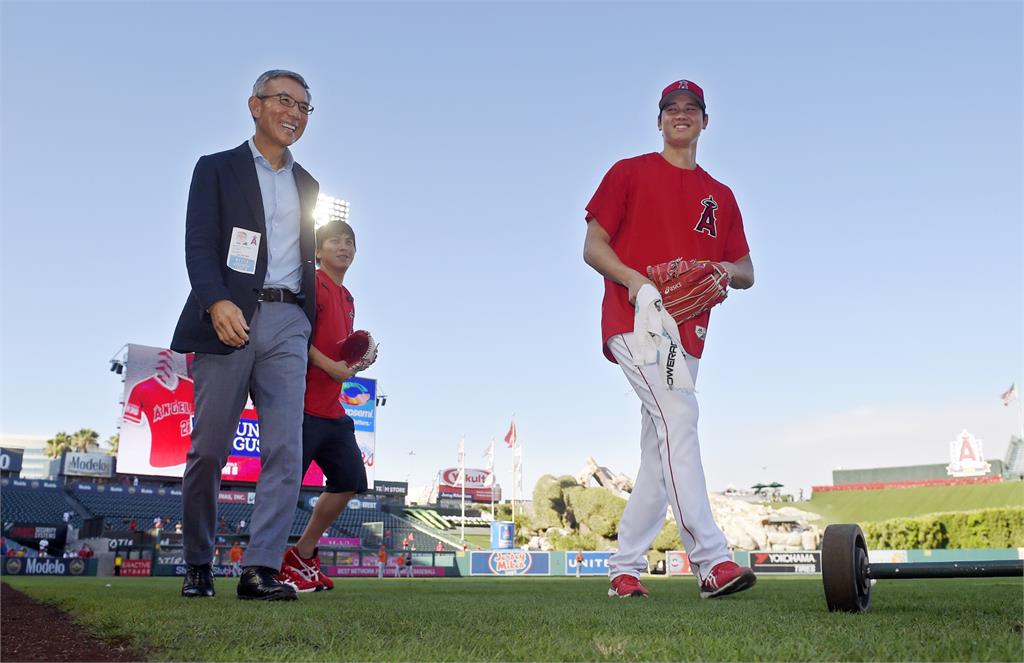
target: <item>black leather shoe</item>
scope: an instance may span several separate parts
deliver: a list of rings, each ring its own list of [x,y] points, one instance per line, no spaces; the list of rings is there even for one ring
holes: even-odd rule
[[[265,600],[295,600],[297,596],[296,590],[290,585],[275,580],[276,570],[267,567],[257,566],[248,566],[243,568],[237,588],[238,599]]]
[[[213,597],[215,594],[212,569],[209,563],[204,565],[188,565],[185,576],[181,593],[182,596],[191,598],[200,597]]]

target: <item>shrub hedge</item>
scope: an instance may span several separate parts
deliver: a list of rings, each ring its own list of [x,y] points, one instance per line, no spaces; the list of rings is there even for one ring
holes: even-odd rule
[[[899,518],[862,524],[869,549],[916,549],[1009,548],[1024,547],[1024,507],[1017,507],[931,514],[914,518]]]

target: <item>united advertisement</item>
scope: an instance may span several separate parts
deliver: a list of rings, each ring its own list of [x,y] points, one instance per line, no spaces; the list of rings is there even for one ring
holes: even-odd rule
[[[117,473],[179,477],[183,475],[194,419],[194,386],[188,371],[191,357],[162,348],[128,344],[124,384],[124,404],[117,459]],[[250,399],[243,410],[232,443],[231,452],[222,471],[222,479],[229,481],[256,482],[260,469],[260,431],[258,414]],[[354,378],[343,385],[340,400],[355,423],[357,440],[363,453],[369,480],[373,479],[376,383],[372,379]],[[314,462],[303,478],[303,485],[317,487],[325,485],[322,471]]]
[[[612,553],[611,551],[565,551],[565,575],[575,575],[578,567],[581,575],[607,576],[609,574],[608,561]],[[577,556],[578,552],[582,552],[582,560],[577,563]]]

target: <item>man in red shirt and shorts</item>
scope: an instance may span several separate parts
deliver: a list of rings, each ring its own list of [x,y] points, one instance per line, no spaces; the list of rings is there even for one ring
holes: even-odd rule
[[[355,257],[356,247],[354,232],[345,221],[334,220],[316,230],[316,256],[319,268],[316,273],[317,313],[309,354],[309,365],[307,370],[303,427],[303,456],[301,470],[303,477],[312,461],[316,461],[326,476],[326,486],[299,541],[285,552],[280,579],[293,585],[301,592],[333,589],[333,581],[321,571],[317,547],[320,537],[337,518],[354,495],[368,492],[368,483],[361,452],[355,438],[354,422],[345,412],[340,400],[342,385],[356,373],[341,358],[339,343],[354,332],[355,300],[342,282]]]
[[[725,536],[714,521],[708,497],[697,435],[698,405],[693,389],[669,387],[656,364],[638,366],[633,336],[636,298],[643,285],[655,285],[645,276],[647,267],[679,258],[716,261],[728,272],[730,288],[746,289],[754,284],[753,268],[738,206],[730,189],[714,179],[695,162],[698,139],[709,124],[703,90],[691,81],[679,80],[662,90],[657,125],[663,136],[663,150],[619,161],[609,170],[587,207],[584,261],[606,278],[602,310],[602,340],[605,357],[618,364],[642,402],[641,465],[618,530],[619,550],[609,558],[610,596],[645,597],[649,594],[638,579],[647,566],[644,556],[663,525],[670,504],[703,598],[718,597],[751,587],[756,579],[751,570],[734,564]],[[710,318],[709,311],[678,325],[685,365],[693,381],[696,377]]]

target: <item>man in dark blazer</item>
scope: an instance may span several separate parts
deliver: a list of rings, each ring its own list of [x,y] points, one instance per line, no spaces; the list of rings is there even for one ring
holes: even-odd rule
[[[288,147],[302,136],[311,111],[309,87],[298,73],[273,69],[258,78],[247,104],[255,124],[255,135],[237,148],[200,158],[195,168],[188,199],[185,248],[187,269],[192,289],[177,324],[171,346],[174,351],[196,353],[191,369],[195,385],[195,422],[183,480],[183,526],[186,573],[181,595],[188,597],[214,596],[212,568],[221,472],[231,451],[239,417],[250,394],[259,415],[261,468],[242,573],[237,590],[238,598],[272,600],[297,598],[293,587],[277,580],[300,489],[301,433],[308,342],[315,313],[314,211],[320,185],[293,158]]]

